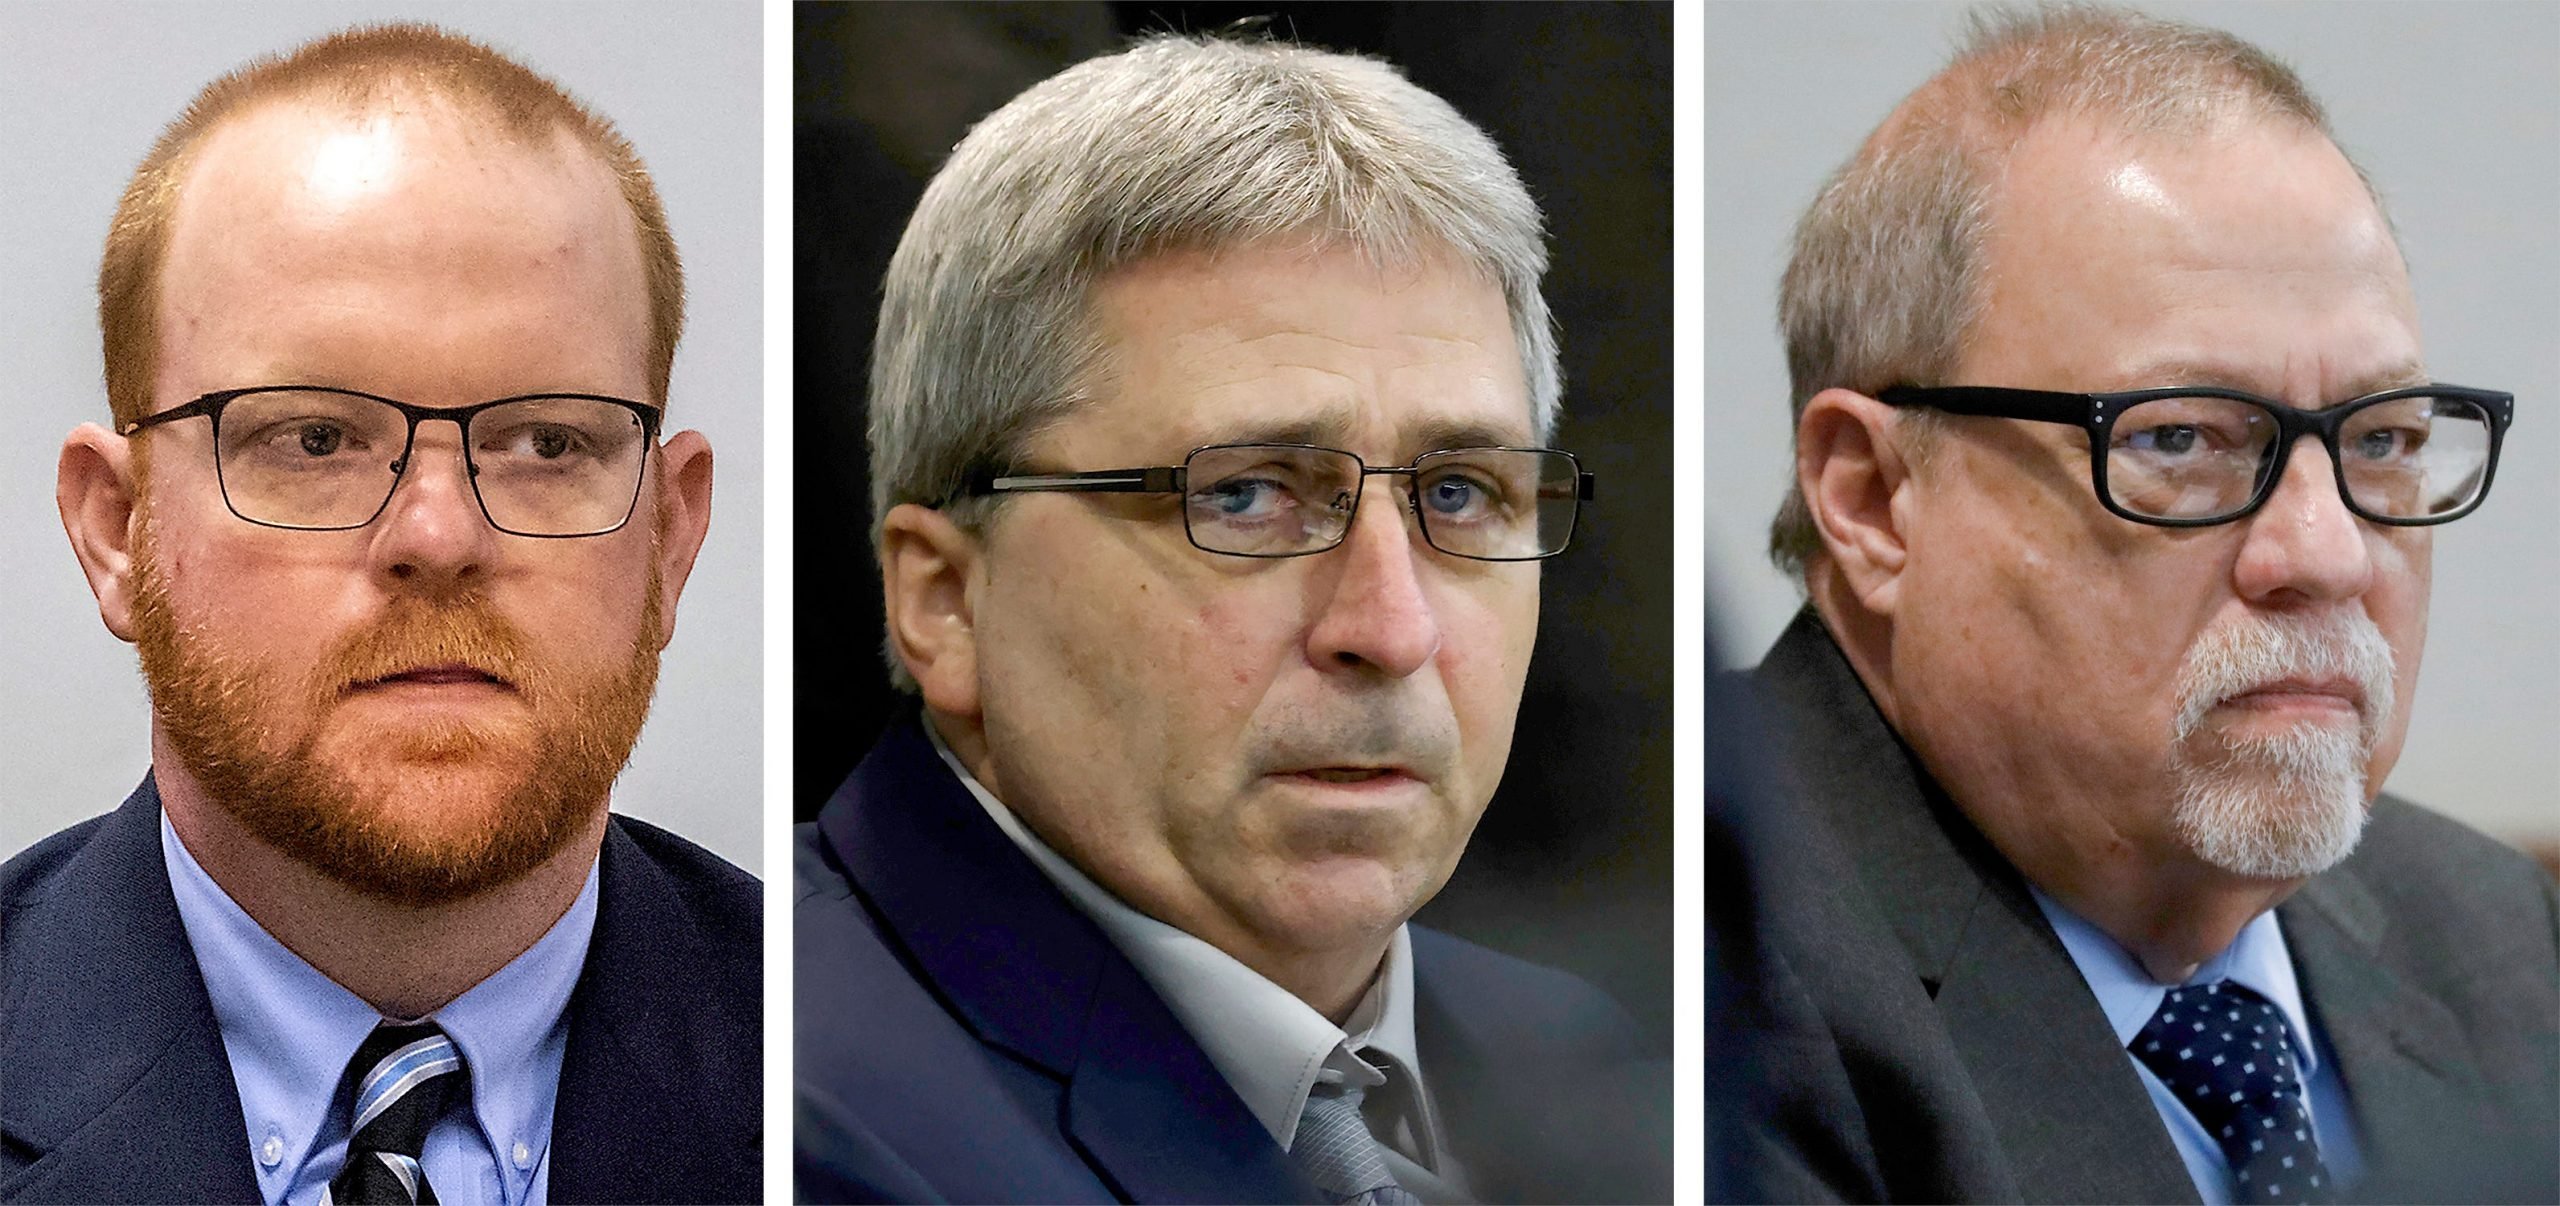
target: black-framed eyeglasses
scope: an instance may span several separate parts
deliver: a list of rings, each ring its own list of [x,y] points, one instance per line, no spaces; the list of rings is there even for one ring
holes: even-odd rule
[[[1407,466],[1371,467],[1349,451],[1299,444],[1221,444],[1195,448],[1180,465],[1062,473],[973,473],[965,492],[974,497],[1027,491],[1181,494],[1187,538],[1204,552],[1275,559],[1325,552],[1343,543],[1370,475],[1405,477],[1408,506],[1429,546],[1452,556],[1485,561],[1529,561],[1555,556],[1568,546],[1582,502],[1593,497],[1595,478],[1561,450],[1499,447],[1456,448],[1422,454]]]
[[[620,528],[634,512],[648,456],[662,420],[661,408],[616,397],[568,393],[529,394],[460,407],[424,407],[346,389],[292,385],[217,391],[121,426],[121,435],[201,415],[212,424],[218,481],[228,507],[240,519],[265,526],[313,531],[363,528],[382,513],[408,467],[419,423],[450,420],[460,428],[467,474],[484,515],[496,530],[522,536],[560,538],[608,534]]]
[[[2486,497],[2513,406],[2512,394],[2441,384],[2385,390],[2318,410],[2304,410],[2242,391],[2212,387],[2175,387],[2088,394],[1988,387],[1890,387],[1877,396],[1889,406],[1924,406],[1954,414],[2020,419],[2081,427],[2088,435],[2093,488],[2106,509],[2130,521],[2184,528],[2232,522],[2253,513],[2273,494],[2297,437],[2315,435],[2330,454],[2342,500],[2353,514],[2382,525],[2415,526],[2444,523],[2470,513]]]

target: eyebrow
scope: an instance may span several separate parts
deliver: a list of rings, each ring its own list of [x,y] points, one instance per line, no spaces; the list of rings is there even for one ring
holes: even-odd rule
[[[1195,429],[1190,446],[1250,443],[1297,444],[1337,447],[1347,442],[1355,425],[1353,413],[1346,409],[1328,409],[1309,415],[1222,427],[1205,435]],[[1526,446],[1533,443],[1525,429],[1468,418],[1433,418],[1397,435],[1398,446],[1412,448],[1414,455],[1453,448],[1495,446]]]
[[[2281,391],[2263,388],[2269,383],[2253,371],[2240,369],[2231,364],[2206,360],[2173,359],[2143,364],[2133,372],[2118,376],[2122,390],[2185,385],[2208,386],[2257,393],[2281,401]],[[2418,361],[2410,358],[2358,376],[2349,381],[2340,397],[2320,399],[2321,406],[2392,389],[2429,383],[2432,379]]]

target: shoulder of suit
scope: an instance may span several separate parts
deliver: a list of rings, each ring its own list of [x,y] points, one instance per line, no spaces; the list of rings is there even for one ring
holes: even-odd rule
[[[2342,865],[2306,886],[2305,896],[2359,896],[2369,902],[2382,940],[2419,958],[2450,958],[2456,952],[2496,948],[2516,952],[2531,948],[2542,952],[2536,962],[2560,962],[2560,889],[2534,859],[2455,820],[2397,797],[2379,796],[2356,852]],[[2488,942],[2493,934],[2512,941]]]
[[[2381,882],[2412,881],[2431,890],[2466,884],[2470,895],[2549,894],[2553,885],[2550,876],[2528,855],[2443,814],[2385,792],[2376,801],[2365,833],[2348,865]]]
[[[1551,1044],[1558,1036],[1580,1036],[1599,1053],[1631,1053],[1639,1045],[1638,1028],[1623,1006],[1599,987],[1573,974],[1524,960],[1424,926],[1411,926],[1417,992],[1451,1002],[1477,1024],[1491,1026],[1538,1045]]]
[[[716,933],[756,938],[762,930],[762,881],[716,854],[664,828],[618,813],[611,815],[610,827],[629,841],[629,849],[675,891],[690,912]]]
[[[69,865],[111,817],[112,813],[93,817],[55,833],[17,853],[0,866],[0,915],[14,914],[41,903]]]

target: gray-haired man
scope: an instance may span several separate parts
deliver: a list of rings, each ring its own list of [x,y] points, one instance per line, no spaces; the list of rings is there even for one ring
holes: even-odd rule
[[[1757,673],[1793,729],[1805,803],[1836,840],[1789,852],[1799,889],[1774,891],[1774,946],[1817,1011],[1830,1048],[1785,1068],[1832,1094],[1793,1137],[1820,1189],[1777,1181],[1769,1192],[1902,1200],[2210,1201],[2552,1197],[2560,1081],[2560,948],[2552,883],[2519,854],[2380,791],[2406,735],[2428,608],[2432,530],[2482,504],[2514,400],[2441,382],[2423,364],[2407,268],[2377,202],[2294,72],[2231,35],[2103,8],[2060,6],[1988,17],[1955,62],[1904,100],[1824,189],[1800,226],[1781,301],[1797,407],[1795,494],[1772,533],[1781,561],[1802,572],[1810,604]]]
[[[924,723],[894,729],[798,840],[799,1186],[803,1196],[991,1200],[1557,1200],[1667,1193],[1660,1084],[1646,1093],[1637,1037],[1617,1007],[1583,983],[1405,924],[1447,879],[1503,769],[1535,633],[1540,559],[1561,552],[1592,484],[1571,455],[1547,448],[1559,395],[1537,208],[1483,132],[1381,63],[1270,44],[1162,39],[1063,72],[979,124],[930,186],[889,270],[872,379],[874,514],[894,670],[921,697]]]

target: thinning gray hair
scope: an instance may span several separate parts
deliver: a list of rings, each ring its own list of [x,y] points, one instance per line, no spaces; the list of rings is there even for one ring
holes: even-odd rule
[[[1562,385],[1552,321],[1538,286],[1547,264],[1541,213],[1497,146],[1456,110],[1381,61],[1274,42],[1164,36],[1077,65],[1029,89],[971,129],[930,184],[899,243],[885,281],[870,380],[871,538],[876,550],[887,511],[903,502],[936,506],[974,530],[994,501],[961,498],[971,471],[1012,469],[1041,432],[1084,403],[1106,350],[1086,319],[1087,294],[1111,270],[1156,254],[1285,240],[1356,250],[1380,266],[1414,266],[1445,254],[1503,289],[1540,442],[1551,439]],[[891,678],[904,690],[914,684],[891,649]]]
[[[1983,246],[1997,215],[1989,200],[2015,148],[2036,123],[2051,116],[2095,118],[2126,132],[2188,138],[2230,119],[2296,123],[2331,137],[2326,115],[2293,69],[2232,34],[2097,4],[1975,9],[1964,45],[1950,65],[1911,94],[1827,182],[1799,223],[1780,295],[1780,322],[1791,378],[1790,411],[1798,420],[1810,398],[1828,388],[1844,388],[1871,396],[1889,386],[1946,384],[1984,310]],[[1799,577],[1821,550],[1820,537],[1791,470],[1787,495],[1771,525],[1769,552],[1779,568]],[[1906,411],[1895,416],[1906,457],[1925,461],[1940,421],[1929,411]]]

